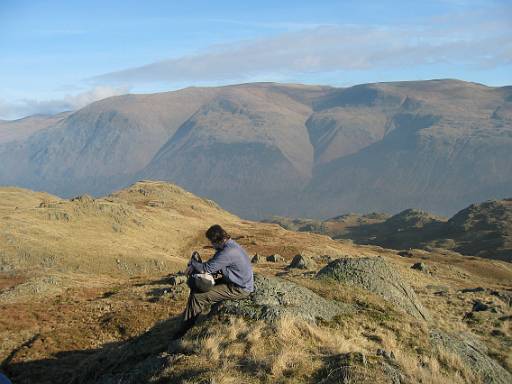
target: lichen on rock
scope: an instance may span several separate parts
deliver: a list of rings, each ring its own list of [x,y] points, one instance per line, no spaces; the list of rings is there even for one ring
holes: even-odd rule
[[[427,310],[423,307],[412,288],[405,282],[397,271],[390,266],[380,257],[367,257],[365,258],[342,258],[333,261],[323,268],[317,274],[317,278],[329,278],[342,283],[350,285],[354,285],[374,293],[380,296],[403,311],[421,320],[430,320],[430,316]]]
[[[430,333],[430,340],[433,347],[437,348],[441,348],[453,353],[457,356],[476,374],[481,377],[483,383],[488,384],[505,384],[512,383],[512,375],[490,357],[488,356],[486,346],[469,333],[463,333],[456,336],[448,334],[439,330],[432,330]]]
[[[262,320],[273,322],[285,315],[292,315],[310,321],[315,321],[319,319],[328,321],[337,315],[350,312],[352,311],[352,306],[347,304],[325,299],[307,288],[286,280],[279,278],[255,274],[255,290],[247,299],[239,300],[229,300],[223,301],[213,306],[211,313],[222,313],[235,315],[256,320]]]

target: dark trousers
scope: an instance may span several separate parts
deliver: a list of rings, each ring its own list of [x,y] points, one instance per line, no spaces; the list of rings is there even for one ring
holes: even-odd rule
[[[196,292],[191,290],[183,318],[186,323],[192,321],[208,307],[213,304],[226,299],[242,299],[247,297],[251,294],[249,292],[231,283],[219,282],[219,284],[214,285],[208,292]]]

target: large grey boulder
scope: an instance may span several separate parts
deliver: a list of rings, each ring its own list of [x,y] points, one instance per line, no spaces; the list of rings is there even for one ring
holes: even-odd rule
[[[481,377],[483,383],[488,384],[507,384],[512,383],[512,375],[494,360],[487,355],[487,348],[472,335],[470,334],[450,335],[439,330],[432,330],[430,333],[430,340],[433,347],[442,348],[457,355],[473,372]]]
[[[369,257],[365,258],[346,258],[336,259],[320,270],[317,274],[317,278],[330,278],[349,285],[354,285],[374,293],[382,297],[387,301],[393,304],[399,309],[421,320],[430,320],[430,316],[427,310],[423,307],[412,288],[404,281],[398,272],[389,265],[380,257]]]
[[[264,320],[273,322],[287,314],[301,318],[310,321],[315,321],[321,319],[328,321],[332,319],[336,315],[349,312],[353,310],[352,306],[347,304],[325,299],[307,288],[289,281],[279,278],[256,274],[254,275],[255,285],[255,290],[247,299],[239,300],[225,300],[213,306],[211,313],[222,313],[235,315],[257,320]]]

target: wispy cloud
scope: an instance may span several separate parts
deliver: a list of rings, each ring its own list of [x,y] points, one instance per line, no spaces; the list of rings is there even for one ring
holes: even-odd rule
[[[141,66],[108,73],[89,79],[98,84],[144,84],[160,82],[168,83],[222,81],[238,81],[268,74],[303,74],[336,71],[365,70],[408,67],[419,65],[439,64],[486,68],[512,63],[512,25],[505,15],[497,16],[493,10],[492,24],[488,22],[489,14],[475,12],[452,15],[418,25],[408,24],[401,26],[334,25],[316,26],[298,31],[292,31],[270,37],[216,46],[197,54],[173,58]]]
[[[81,93],[65,95],[62,99],[47,100],[25,99],[19,100],[14,102],[10,102],[0,99],[0,119],[4,119],[9,120],[19,118],[25,116],[37,114],[53,114],[65,111],[75,110],[83,107],[93,102],[109,97],[128,93],[129,89],[123,87],[97,86]]]

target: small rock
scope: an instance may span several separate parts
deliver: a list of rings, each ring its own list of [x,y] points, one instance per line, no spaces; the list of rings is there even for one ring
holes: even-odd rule
[[[383,349],[378,349],[377,352],[377,356],[382,356],[387,359],[395,359],[395,356],[393,352],[389,352]]]
[[[292,261],[288,266],[287,268],[310,269],[311,269],[315,267],[316,266],[313,260],[310,258],[301,254],[296,254],[298,255],[295,255]]]
[[[256,253],[252,258],[251,261],[251,263],[256,264],[260,262],[261,261],[260,259],[260,255]]]
[[[428,266],[424,263],[420,262],[413,264],[411,268],[417,270],[424,272],[428,272],[429,270]]]
[[[121,263],[120,259],[116,259],[116,263],[119,264]]]
[[[269,262],[275,262],[273,263],[282,262],[284,260],[282,256],[278,254],[274,254],[269,256],[265,259]]]
[[[476,300],[473,305],[472,311],[477,312],[490,310],[490,306],[486,304],[479,300]]]
[[[410,258],[414,256],[414,254],[410,251],[401,251],[397,253],[399,256],[404,257]]]

